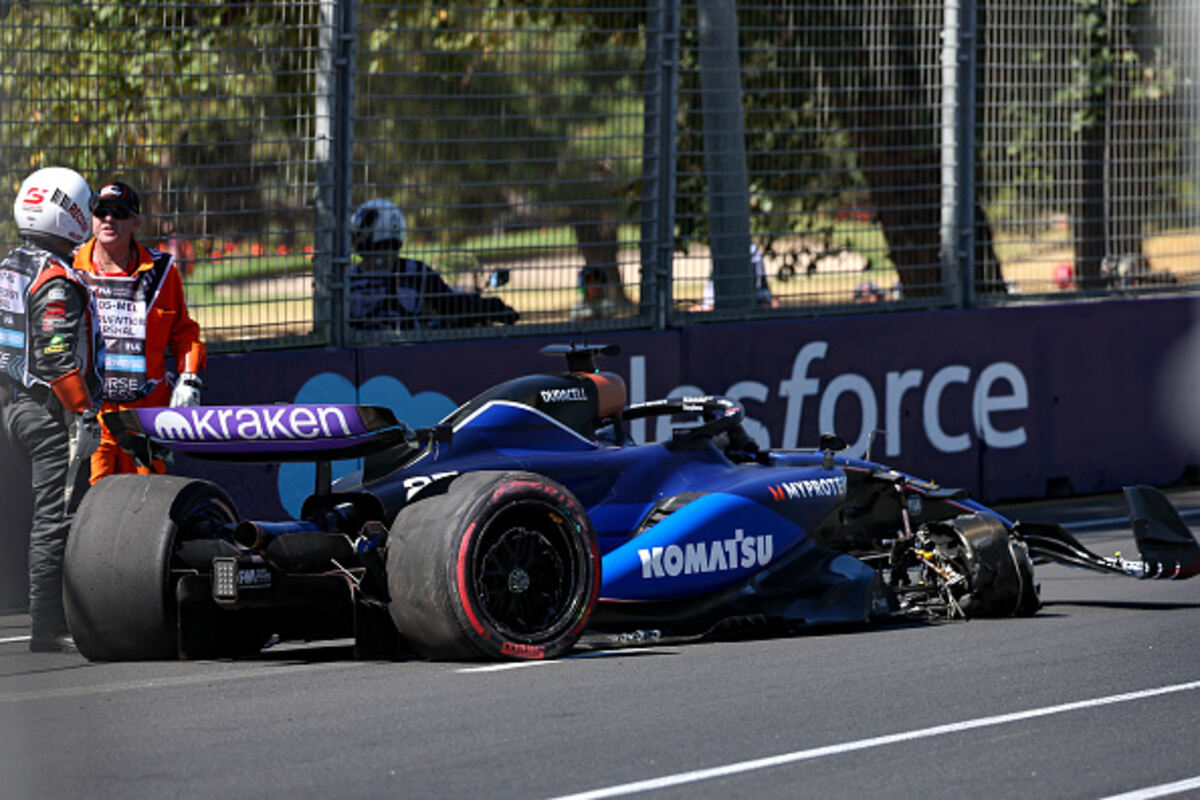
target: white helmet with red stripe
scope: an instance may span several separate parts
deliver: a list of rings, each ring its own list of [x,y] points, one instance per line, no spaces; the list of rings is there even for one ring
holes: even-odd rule
[[[92,193],[89,186],[82,176],[69,168],[49,167],[35,171],[24,180],[14,202],[14,217],[20,234],[41,244],[49,244],[44,237],[51,237],[69,244],[68,250],[84,242],[90,234],[90,218],[89,205]]]

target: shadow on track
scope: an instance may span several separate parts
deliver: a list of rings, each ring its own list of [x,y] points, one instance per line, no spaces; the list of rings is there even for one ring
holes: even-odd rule
[[[1154,611],[1195,609],[1200,608],[1200,603],[1132,601],[1106,600],[1061,600],[1044,602],[1043,607],[1058,606],[1071,606]]]

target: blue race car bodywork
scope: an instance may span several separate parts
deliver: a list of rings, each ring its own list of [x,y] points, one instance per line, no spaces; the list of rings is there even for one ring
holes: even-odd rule
[[[522,376],[486,390],[430,429],[410,430],[384,409],[366,406],[300,406],[143,409],[108,418],[135,454],[162,445],[201,456],[239,460],[318,461],[318,483],[297,520],[266,522],[239,519],[227,495],[213,484],[159,476],[120,476],[100,482],[84,500],[69,542],[67,612],[83,654],[102,659],[252,653],[271,637],[308,639],[352,635],[361,654],[393,654],[410,648],[429,658],[548,658],[568,652],[585,632],[685,637],[748,624],[789,628],[820,623],[858,623],[898,616],[956,617],[1033,614],[1040,605],[1033,577],[1033,560],[1047,559],[1135,577],[1186,577],[1200,569],[1200,552],[1190,534],[1158,527],[1142,536],[1153,555],[1138,563],[1091,554],[1062,528],[1015,523],[964,495],[875,463],[840,455],[844,444],[830,435],[814,450],[761,450],[741,429],[742,410],[724,397],[696,397],[626,406],[621,378],[596,370],[595,358],[613,348],[564,346],[546,349],[568,359],[568,373]],[[634,418],[687,418],[667,441],[637,444],[626,431]],[[330,460],[363,455],[363,470],[331,483]]]

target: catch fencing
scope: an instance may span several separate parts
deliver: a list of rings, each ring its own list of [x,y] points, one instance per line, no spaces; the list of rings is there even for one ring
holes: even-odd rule
[[[663,328],[703,322],[1086,299],[1107,295],[1194,290],[1200,283],[1200,199],[1197,195],[1199,35],[1192,0],[608,0],[592,4],[393,3],[382,0],[271,0],[255,3],[21,1],[0,3],[0,196],[11,199],[24,175],[42,165],[71,165],[94,184],[125,179],[143,195],[139,240],[175,249],[185,273],[189,304],[213,350]],[[350,296],[357,262],[347,224],[355,207],[380,196],[403,208],[409,228],[402,255],[432,264],[455,292],[496,298],[520,315],[513,325],[463,313],[365,320]],[[8,218],[0,224],[0,245],[14,245],[17,232]],[[405,289],[387,290],[401,307]]]

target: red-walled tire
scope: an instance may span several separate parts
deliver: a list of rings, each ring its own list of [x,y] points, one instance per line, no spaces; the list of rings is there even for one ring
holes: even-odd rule
[[[584,509],[568,490],[544,476],[521,472],[477,472],[430,485],[419,498],[397,513],[387,542],[387,568],[391,615],[401,635],[424,657],[434,660],[514,660],[555,658],[569,652],[585,628],[595,604],[599,587],[600,561],[596,535]]]

